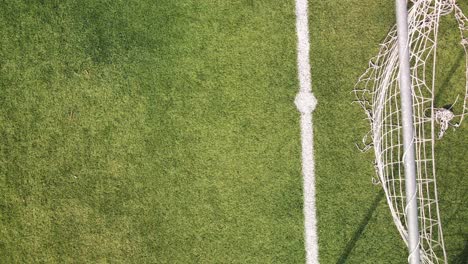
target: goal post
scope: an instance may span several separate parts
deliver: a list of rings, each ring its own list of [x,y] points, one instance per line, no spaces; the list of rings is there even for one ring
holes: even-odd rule
[[[468,20],[455,0],[395,0],[397,22],[380,45],[379,53],[369,61],[369,66],[359,79],[354,89],[356,101],[364,110],[370,125],[370,130],[364,137],[362,151],[373,150],[375,155],[374,165],[378,179],[372,182],[380,184],[385,194],[388,206],[394,223],[409,251],[408,261],[412,264],[433,264],[448,263],[440,215],[437,183],[438,175],[436,155],[436,146],[449,126],[454,128],[459,127],[468,111]],[[439,66],[437,58],[438,34],[441,17],[452,15],[457,22],[462,47],[466,58],[466,71],[465,94],[458,94],[460,98],[459,108],[443,109],[435,99],[440,92],[450,87],[442,87],[436,80],[436,73]]]
[[[410,67],[410,54],[408,30],[408,21],[407,0],[396,0],[396,6],[397,34],[398,41],[399,75],[402,123],[403,141],[403,160],[405,179],[406,205],[405,212],[407,220],[409,257],[408,258],[410,264],[420,264],[419,245],[418,214],[416,179],[416,165],[415,163],[414,136],[412,90]]]

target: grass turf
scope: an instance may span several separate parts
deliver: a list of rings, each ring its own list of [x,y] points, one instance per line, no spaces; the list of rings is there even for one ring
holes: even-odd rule
[[[2,1],[1,16],[1,151],[1,254],[5,262],[49,262],[220,263],[301,262],[303,258],[302,225],[302,205],[297,112],[292,103],[296,90],[295,66],[294,3],[236,1]]]
[[[232,1],[16,1],[0,1],[0,189],[0,254],[6,263],[120,262],[133,263],[299,263],[304,262],[299,130],[298,115],[292,102],[297,89],[294,2],[240,0]],[[372,154],[360,155],[353,144],[368,129],[360,109],[350,104],[352,87],[394,20],[392,4],[386,1],[348,1],[311,1],[310,8],[314,89],[319,102],[315,118],[320,255],[323,263],[405,263],[406,254],[378,188],[371,185]],[[451,260],[466,260],[466,212],[466,181],[454,167],[446,165],[447,179],[441,181],[441,203],[446,209],[446,237]],[[467,140],[461,129],[443,142],[441,159],[452,158],[466,165],[463,146],[458,140]]]

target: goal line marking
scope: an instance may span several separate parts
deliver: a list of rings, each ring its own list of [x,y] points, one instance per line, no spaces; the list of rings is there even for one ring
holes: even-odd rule
[[[301,115],[300,123],[301,127],[302,163],[304,202],[303,208],[304,212],[305,247],[306,255],[306,264],[318,264],[318,244],[317,225],[315,199],[315,167],[313,147],[313,130],[312,113],[316,107],[317,101],[312,93],[311,76],[309,56],[310,52],[309,30],[308,23],[308,0],[296,0],[296,20],[298,76],[300,88],[295,100],[295,103]]]

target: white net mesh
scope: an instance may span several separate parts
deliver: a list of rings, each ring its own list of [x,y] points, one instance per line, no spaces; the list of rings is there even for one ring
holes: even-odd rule
[[[418,196],[418,208],[421,263],[447,263],[438,205],[434,154],[434,146],[436,138],[441,138],[450,125],[458,126],[462,121],[467,110],[468,92],[468,70],[467,75],[466,90],[463,96],[461,112],[453,114],[452,109],[435,108],[434,100],[436,88],[435,76],[437,39],[440,17],[450,14],[454,14],[459,26],[462,39],[461,43],[465,51],[465,58],[468,48],[468,21],[454,0],[414,0],[409,10],[408,20],[409,24],[410,57],[412,84],[414,137]],[[395,26],[380,46],[379,54],[370,61],[369,67],[359,80],[354,91],[358,103],[364,108],[371,125],[371,131],[362,139],[365,145],[364,150],[373,148],[376,156],[375,165],[378,177],[377,182],[382,184],[394,221],[403,239],[408,244],[405,208],[406,203],[404,170],[403,165],[403,147],[399,82],[397,33]]]

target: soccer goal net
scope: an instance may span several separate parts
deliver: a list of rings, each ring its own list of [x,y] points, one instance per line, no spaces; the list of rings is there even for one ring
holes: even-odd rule
[[[465,51],[466,66],[468,66],[467,52],[468,48],[468,20],[454,0],[411,0],[408,16],[409,42],[413,108],[413,120],[417,194],[419,229],[419,251],[422,263],[447,263],[438,203],[436,179],[435,147],[436,141],[441,138],[450,126],[456,127],[460,125],[467,111],[468,91],[468,69],[466,73],[465,93],[460,95],[449,107],[437,106],[435,101],[436,91],[451,87],[437,87],[436,76],[438,35],[440,18],[447,15],[454,15],[461,35],[460,46]],[[363,139],[364,145],[363,150],[373,149],[375,153],[375,168],[378,176],[376,182],[382,185],[395,224],[404,241],[408,246],[408,235],[406,207],[405,180],[403,161],[404,154],[399,79],[399,64],[397,32],[394,26],[382,43],[378,55],[369,61],[369,67],[360,78],[354,90],[356,101],[364,109],[372,129]]]

